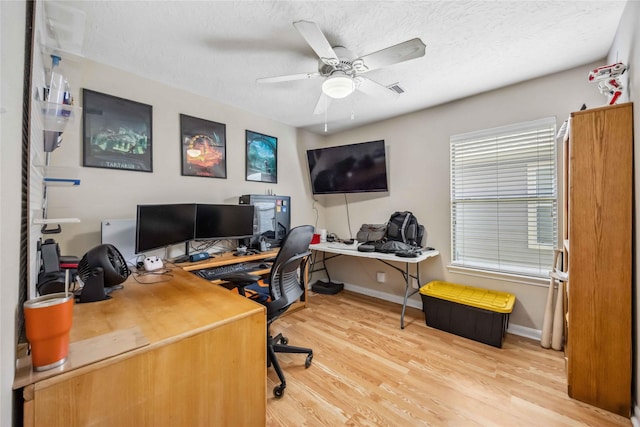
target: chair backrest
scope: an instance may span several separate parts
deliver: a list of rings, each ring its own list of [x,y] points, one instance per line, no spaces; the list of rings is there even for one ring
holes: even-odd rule
[[[282,313],[304,293],[305,279],[304,271],[310,252],[309,247],[314,231],[314,227],[310,225],[303,225],[291,229],[282,242],[278,253],[272,266],[269,286],[271,301],[266,304],[268,318],[272,320]]]

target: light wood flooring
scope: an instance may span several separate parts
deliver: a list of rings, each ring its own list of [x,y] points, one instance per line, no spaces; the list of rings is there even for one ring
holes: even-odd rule
[[[308,308],[284,316],[274,322],[272,333],[283,332],[292,345],[308,346],[314,349],[314,359],[308,370],[304,368],[305,355],[278,354],[287,380],[287,388],[282,399],[273,398],[272,389],[278,382],[273,368],[268,369],[267,426],[394,426],[631,426],[630,420],[569,398],[567,394],[563,353],[541,348],[539,342],[508,334],[501,349],[493,347],[427,327],[421,310],[409,308],[405,320],[405,330],[399,328],[400,305],[344,291],[336,295],[309,294]]]

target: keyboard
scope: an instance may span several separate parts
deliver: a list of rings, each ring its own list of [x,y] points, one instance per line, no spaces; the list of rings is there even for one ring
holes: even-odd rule
[[[264,262],[249,262],[245,263],[240,263],[232,264],[216,267],[214,267],[191,271],[195,274],[209,281],[219,280],[222,277],[230,273],[245,272],[250,273],[265,269]]]

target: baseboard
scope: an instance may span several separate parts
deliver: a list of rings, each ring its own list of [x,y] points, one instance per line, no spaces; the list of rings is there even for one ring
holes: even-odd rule
[[[632,415],[630,419],[633,427],[640,427],[640,417],[639,419],[640,413],[640,409],[634,401]]]
[[[403,296],[391,294],[377,290],[373,290],[369,288],[346,283],[344,285],[344,289],[354,292],[402,305],[404,300]],[[541,337],[541,330],[535,329],[513,324],[510,324],[507,329],[508,333],[540,341]],[[407,306],[422,310],[423,306],[422,301],[411,298],[408,299]]]
[[[380,291],[356,285],[344,283],[344,289],[354,292],[384,300],[402,305],[404,301],[404,297],[399,295],[395,295]],[[422,310],[423,308],[422,301],[417,301],[412,298],[408,299],[407,306],[415,308]]]
[[[508,333],[539,341],[541,340],[541,330],[525,327],[520,325],[512,324],[510,323],[507,329]]]

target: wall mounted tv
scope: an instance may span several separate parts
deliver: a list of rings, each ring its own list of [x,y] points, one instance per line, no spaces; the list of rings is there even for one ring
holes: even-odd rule
[[[307,150],[307,156],[312,190],[313,194],[357,193],[372,192],[388,192],[385,145],[384,140],[374,141],[331,147]]]
[[[195,203],[189,204],[137,205],[136,232],[136,253],[140,254],[146,251],[189,241],[194,239],[194,235],[196,208]]]

